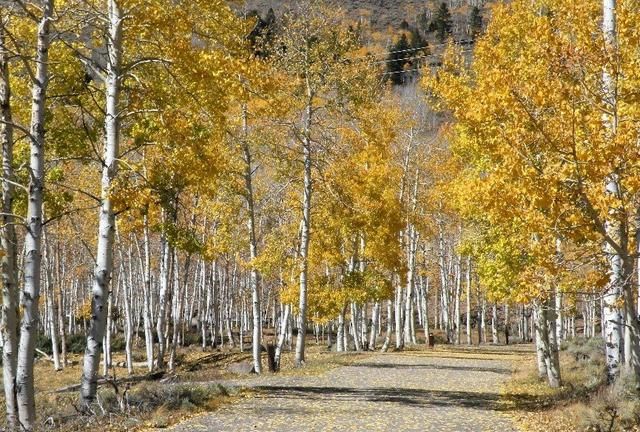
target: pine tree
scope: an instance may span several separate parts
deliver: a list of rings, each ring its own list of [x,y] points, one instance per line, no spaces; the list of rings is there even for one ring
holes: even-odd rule
[[[442,2],[430,26],[430,30],[436,32],[436,37],[440,43],[443,43],[446,39],[452,32],[452,20],[450,12],[446,3]]]
[[[480,10],[476,5],[472,10],[470,14],[469,21],[470,33],[474,41],[478,35],[482,32],[483,24],[483,18]]]
[[[417,49],[415,50],[421,49],[427,45],[426,41],[423,37],[419,29],[415,28],[411,28],[410,31],[409,40],[409,44],[412,49]]]
[[[418,29],[428,33],[429,30],[429,21],[427,17],[427,13],[426,10],[419,14],[417,21]]]
[[[268,57],[269,53],[266,47],[270,46],[273,40],[276,23],[276,17],[272,8],[270,8],[267,13],[264,19],[263,19],[256,10],[252,11],[247,15],[256,19],[254,27],[247,37],[254,52],[257,57],[262,58]]]
[[[405,81],[405,74],[404,72],[405,66],[408,62],[411,54],[408,50],[411,48],[408,39],[404,33],[393,47],[387,59],[387,75],[393,84],[398,85],[402,85]]]

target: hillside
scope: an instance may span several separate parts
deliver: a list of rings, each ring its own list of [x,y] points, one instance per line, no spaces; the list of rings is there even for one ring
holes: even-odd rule
[[[421,20],[430,20],[433,14],[441,2],[440,0],[346,0],[344,1],[332,1],[338,6],[344,9],[349,17],[355,21],[359,21],[370,26],[373,30],[386,32],[390,29],[397,30],[404,20],[411,25],[417,26]],[[481,1],[471,0],[467,1],[455,0],[448,0],[447,4],[452,12],[452,17],[454,28],[454,34],[464,33],[470,9],[475,5],[481,6]],[[292,2],[284,0],[247,0],[247,10],[255,9],[263,15],[272,7],[277,15]]]

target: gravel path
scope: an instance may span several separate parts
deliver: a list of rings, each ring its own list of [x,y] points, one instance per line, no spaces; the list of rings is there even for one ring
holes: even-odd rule
[[[457,431],[488,431],[513,432],[517,430],[508,417],[501,412],[498,402],[500,384],[509,377],[513,358],[504,352],[495,351],[487,354],[440,352],[375,354],[353,365],[336,368],[322,375],[297,377],[267,376],[245,381],[240,379],[233,384],[246,385],[258,390],[255,396],[224,407],[217,411],[200,416],[173,427],[173,431],[181,432],[194,431],[276,431],[280,432],[335,431]]]

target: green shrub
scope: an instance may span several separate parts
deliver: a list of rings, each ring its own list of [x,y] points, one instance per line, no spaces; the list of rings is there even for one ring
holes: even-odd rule
[[[201,334],[197,332],[186,332],[184,335],[183,345],[186,346],[196,345],[200,345],[201,343]]]
[[[590,399],[588,404],[583,407],[580,414],[581,422],[580,427],[587,431],[602,432],[627,431],[640,423],[640,396],[633,373],[624,371],[613,385],[603,387]]]
[[[576,361],[581,362],[602,363],[604,360],[604,353],[605,347],[604,340],[600,337],[588,338],[590,339],[581,338],[577,338],[562,342],[561,350],[564,350],[573,355]]]
[[[126,346],[126,342],[124,337],[122,336],[118,336],[116,337],[112,337],[111,342],[111,350],[114,351],[124,351]]]
[[[143,412],[151,412],[161,407],[171,410],[189,408],[190,411],[198,407],[204,407],[207,403],[216,398],[222,396],[227,396],[228,393],[224,387],[220,385],[213,385],[207,386],[199,385],[195,386],[191,385],[163,385],[155,383],[144,383],[135,387],[129,395],[129,404],[138,411]]]
[[[86,345],[86,336],[82,334],[75,334],[71,335],[67,335],[66,340],[67,352],[71,353],[80,354],[84,353]]]
[[[36,349],[38,349],[48,354],[48,355],[52,355],[52,344],[51,339],[50,339],[43,334],[39,333],[36,342]]]

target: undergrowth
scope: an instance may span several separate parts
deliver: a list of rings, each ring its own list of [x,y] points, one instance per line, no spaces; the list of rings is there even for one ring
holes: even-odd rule
[[[555,389],[548,387],[545,379],[539,377],[534,356],[528,361],[519,363],[511,381],[503,388],[503,398],[506,410],[513,414],[516,420],[524,431],[567,432],[624,432],[629,431],[640,432],[640,396],[630,375],[624,372],[614,384],[607,386],[604,352],[604,342],[602,338],[577,338],[562,344],[560,355],[561,363],[562,387]]]

